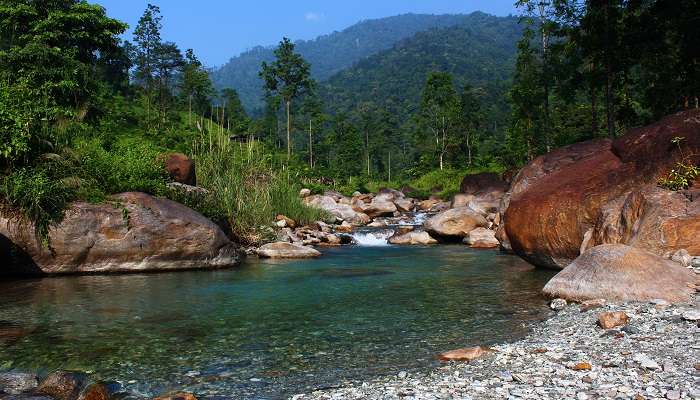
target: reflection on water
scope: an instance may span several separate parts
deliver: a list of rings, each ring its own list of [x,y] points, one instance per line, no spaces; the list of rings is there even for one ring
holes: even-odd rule
[[[510,340],[526,333],[526,324],[544,316],[547,311],[539,292],[552,273],[534,269],[519,259],[491,251],[474,251],[461,246],[433,247],[377,247],[328,249],[320,259],[284,262],[250,260],[241,268],[225,271],[204,271],[141,275],[67,277],[0,283],[0,366],[19,368],[67,368],[94,371],[99,378],[122,380],[130,390],[151,395],[174,389],[188,389],[205,397],[230,396],[238,398],[276,398],[334,384],[341,380],[362,379],[381,374],[435,365],[434,354],[451,348]]]

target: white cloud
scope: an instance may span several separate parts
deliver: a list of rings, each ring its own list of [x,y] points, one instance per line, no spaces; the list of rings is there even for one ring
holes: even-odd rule
[[[311,12],[306,12],[305,17],[306,21],[315,22],[320,21],[320,20],[324,19],[325,15],[321,13]]]

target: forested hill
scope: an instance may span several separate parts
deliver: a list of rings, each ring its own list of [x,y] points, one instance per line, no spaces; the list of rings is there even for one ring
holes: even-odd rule
[[[390,48],[400,41],[426,30],[456,26],[468,26],[477,31],[486,30],[500,19],[480,12],[476,12],[466,15],[439,15],[407,14],[379,19],[363,21],[341,31],[318,37],[314,40],[296,42],[296,50],[312,65],[312,76],[319,81],[323,81],[342,70],[369,56]],[[257,77],[262,61],[272,61],[274,48],[258,46],[233,58],[225,65],[211,72],[212,81],[218,90],[229,87],[237,90],[244,105],[249,111],[262,107],[262,81]]]
[[[434,71],[447,72],[453,76],[455,84],[460,87],[466,84],[478,89],[486,114],[503,114],[508,112],[504,94],[511,80],[517,54],[517,43],[523,33],[517,17],[496,17],[483,14],[472,14],[470,23],[420,32],[410,38],[402,40],[391,48],[362,60],[352,67],[340,72],[321,84],[320,92],[326,104],[331,104],[334,112],[350,112],[362,103],[381,107],[403,120],[412,113],[420,102],[420,96],[429,73]]]

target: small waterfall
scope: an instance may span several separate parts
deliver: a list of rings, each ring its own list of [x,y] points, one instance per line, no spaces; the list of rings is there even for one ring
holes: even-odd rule
[[[351,234],[354,243],[358,246],[364,247],[368,247],[389,246],[387,239],[394,234],[394,230],[381,230],[377,231],[370,231],[358,232]]]
[[[409,220],[403,220],[399,222],[399,225],[404,226],[422,226],[427,218],[429,217],[428,213],[422,212],[417,212],[413,214]]]

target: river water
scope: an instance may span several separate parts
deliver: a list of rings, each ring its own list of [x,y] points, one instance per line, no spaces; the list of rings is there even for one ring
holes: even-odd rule
[[[96,378],[119,381],[132,393],[151,395],[176,390],[193,391],[201,398],[275,399],[334,385],[349,380],[363,380],[379,375],[435,367],[437,353],[460,347],[500,342],[524,336],[532,323],[547,316],[548,310],[539,290],[554,273],[535,269],[517,258],[494,251],[475,251],[460,245],[424,247],[373,246],[326,249],[320,259],[292,261],[248,260],[239,269],[135,275],[65,277],[0,282],[0,369],[75,369],[92,372]]]

